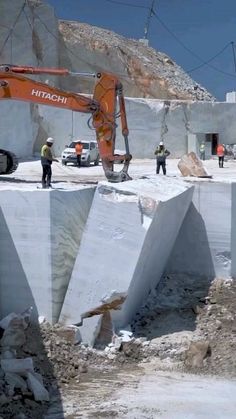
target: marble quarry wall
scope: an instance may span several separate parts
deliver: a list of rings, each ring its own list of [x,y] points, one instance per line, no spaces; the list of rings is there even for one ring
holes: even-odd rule
[[[168,272],[173,272],[201,275],[223,277],[228,277],[235,274],[235,224],[234,220],[236,192],[235,184],[199,182],[195,184],[193,198],[192,202],[188,210],[166,268]]]
[[[114,329],[127,325],[145,299],[150,290],[156,287],[162,275],[168,273],[184,273],[205,276],[210,278],[236,276],[236,256],[235,251],[236,233],[234,216],[236,199],[236,184],[222,184],[215,182],[185,182],[178,179],[153,176],[120,184],[99,183],[97,187],[83,187],[79,189],[38,191],[34,189],[2,189],[0,195],[0,316],[3,317],[12,311],[20,312],[32,305],[35,321],[39,315],[43,315],[52,323],[59,321],[63,323],[80,325],[81,339],[92,345],[98,336],[106,315],[110,312],[110,323]]]
[[[34,316],[43,315],[51,322],[57,322],[70,278],[72,269],[79,247],[82,235],[94,194],[94,189],[90,187],[71,191],[1,190],[0,197],[0,318],[12,311],[19,312],[23,311],[31,305],[34,309]]]
[[[236,103],[196,102],[187,101],[127,98],[126,103],[128,122],[130,133],[130,151],[134,158],[154,158],[153,152],[160,139],[165,141],[166,146],[170,149],[172,157],[180,157],[188,151],[190,142],[189,137],[197,135],[199,139],[203,133],[218,133],[220,142],[227,144],[235,144],[236,120]],[[67,56],[64,43],[58,29],[58,20],[55,15],[53,8],[45,2],[17,0],[6,1],[0,0],[0,38],[2,42],[2,47],[0,53],[0,63],[12,63],[18,65],[25,65],[45,67],[61,67],[65,66],[76,71],[83,68],[83,57],[87,63],[86,48],[81,47],[77,59],[75,53],[71,59]],[[21,102],[1,100],[0,105],[1,119],[0,142],[0,148],[11,150],[20,158],[29,158],[39,151],[46,138],[50,136],[55,137],[56,141],[54,149],[58,157],[64,148],[72,139],[95,139],[94,131],[90,130],[87,125],[88,116],[83,114],[54,108]],[[66,86],[66,77],[60,77],[45,75],[36,75],[34,79],[59,86]],[[99,52],[95,54],[93,60],[96,55],[96,68],[100,72],[103,62],[107,57]],[[116,148],[123,149],[124,145],[120,131],[118,129]],[[79,81],[73,77],[76,92]],[[12,33],[8,34],[11,27]]]
[[[171,152],[171,157],[179,158],[187,152],[192,151],[189,140],[191,136],[200,138],[202,134],[211,133],[218,133],[220,142],[227,144],[235,144],[236,120],[236,103],[225,103],[166,101],[157,100],[126,98],[127,116],[130,134],[129,136],[130,150],[134,158],[154,158],[154,149],[161,139],[165,142],[166,146]],[[0,108],[2,116],[2,128],[0,132],[0,142],[1,148],[11,150],[20,158],[28,158],[38,154],[47,136],[55,137],[54,152],[59,157],[65,146],[74,139],[80,138],[86,140],[95,139],[95,132],[88,127],[87,123],[89,116],[85,114],[46,106],[21,102],[0,100]],[[124,149],[123,137],[118,126],[117,133],[116,148]]]

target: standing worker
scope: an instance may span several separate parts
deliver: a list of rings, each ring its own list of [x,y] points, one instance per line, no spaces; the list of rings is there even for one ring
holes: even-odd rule
[[[199,149],[200,153],[200,158],[201,160],[205,160],[205,144],[206,143],[202,142]]]
[[[76,154],[77,158],[77,166],[80,167],[81,167],[81,157],[83,149],[83,145],[81,141],[80,140],[76,142],[75,149]]]
[[[53,161],[58,162],[58,160],[54,158],[53,159],[51,148],[54,142],[53,138],[49,137],[48,139],[47,137],[46,143],[42,146],[41,151],[41,163],[43,171],[42,178],[42,188],[47,188],[51,187],[51,179],[52,173],[51,166]]]
[[[223,168],[224,161],[225,149],[224,145],[223,144],[219,144],[217,147],[217,154],[219,161],[219,167],[222,168]]]
[[[156,174],[159,174],[160,168],[161,166],[162,168],[163,174],[166,175],[166,157],[170,155],[170,152],[166,149],[165,149],[163,141],[160,141],[159,145],[156,149],[154,154],[156,155]]]

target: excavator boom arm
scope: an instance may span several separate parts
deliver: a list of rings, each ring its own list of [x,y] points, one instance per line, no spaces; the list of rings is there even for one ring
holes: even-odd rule
[[[93,99],[82,95],[65,91],[51,86],[45,83],[39,82],[25,77],[19,74],[40,74],[65,75],[71,74],[68,69],[50,69],[44,68],[3,65],[0,68],[0,99],[12,99],[26,101],[86,113],[92,114],[93,126],[96,132],[96,137],[104,171],[108,180],[112,182],[118,182],[131,179],[128,174],[129,163],[132,157],[129,153],[128,138],[128,131],[122,86],[118,80],[114,75],[105,73],[97,75],[97,79],[94,90]],[[119,112],[121,119],[121,129],[124,137],[126,153],[122,156],[114,156],[116,132],[117,106],[117,97],[120,109]],[[124,168],[119,172],[114,172],[114,161],[122,158],[124,161]]]

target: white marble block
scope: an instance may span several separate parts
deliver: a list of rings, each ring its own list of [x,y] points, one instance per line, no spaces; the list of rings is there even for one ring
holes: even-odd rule
[[[100,183],[97,188],[87,222],[60,317],[60,321],[67,323],[80,323],[82,319],[90,314],[97,314],[108,308],[108,304],[115,309],[120,297],[127,297],[120,310],[111,310],[115,327],[126,326],[147,295],[150,289],[156,286],[163,272],[185,215],[191,201],[194,187],[189,184],[177,179],[159,176],[152,177],[118,184]],[[91,322],[91,341],[94,334],[94,322]],[[89,318],[86,324],[89,328]],[[87,338],[89,333],[87,329]]]
[[[71,274],[94,193],[94,188],[89,187],[78,190],[60,191],[44,190],[40,191],[32,190],[2,190],[0,196],[0,318],[12,311],[20,312],[32,305],[34,309],[33,314],[35,319],[40,315],[44,315],[49,322],[57,322]]]

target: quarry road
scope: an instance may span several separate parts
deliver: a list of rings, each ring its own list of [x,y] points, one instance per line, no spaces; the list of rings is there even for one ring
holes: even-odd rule
[[[174,372],[157,371],[153,363],[148,363],[132,371],[130,366],[125,370],[121,369],[118,373],[108,373],[96,375],[79,384],[78,389],[71,387],[64,399],[65,413],[65,418],[71,419],[82,418],[110,418],[115,417],[133,419],[154,419],[158,418],[179,419],[232,419],[236,417],[236,401],[235,397],[236,385],[236,380],[227,380],[211,377],[192,375]]]
[[[72,165],[62,166],[62,163],[53,163],[53,171],[52,182],[53,186],[64,189],[71,188],[76,188],[76,184],[95,184],[99,181],[106,180],[101,163],[98,167],[91,164],[90,168],[84,167],[78,168]],[[0,175],[0,189],[5,189],[10,187],[22,189],[36,189],[41,180],[42,171],[39,159],[35,159],[30,161],[24,161],[20,162],[17,170],[10,175]],[[218,168],[218,161],[216,158],[204,161],[204,166],[207,170],[209,174],[213,176],[212,180],[195,178],[183,178],[193,180],[204,182],[236,182],[236,160],[226,160],[223,168]],[[129,173],[131,177],[135,179],[143,176],[147,176],[155,174],[156,168],[156,164],[155,159],[133,159],[130,164]],[[179,159],[169,159],[167,161],[167,176],[182,177],[177,166]],[[124,165],[121,164],[115,164],[115,171],[120,171]],[[159,176],[163,176],[161,173]]]

